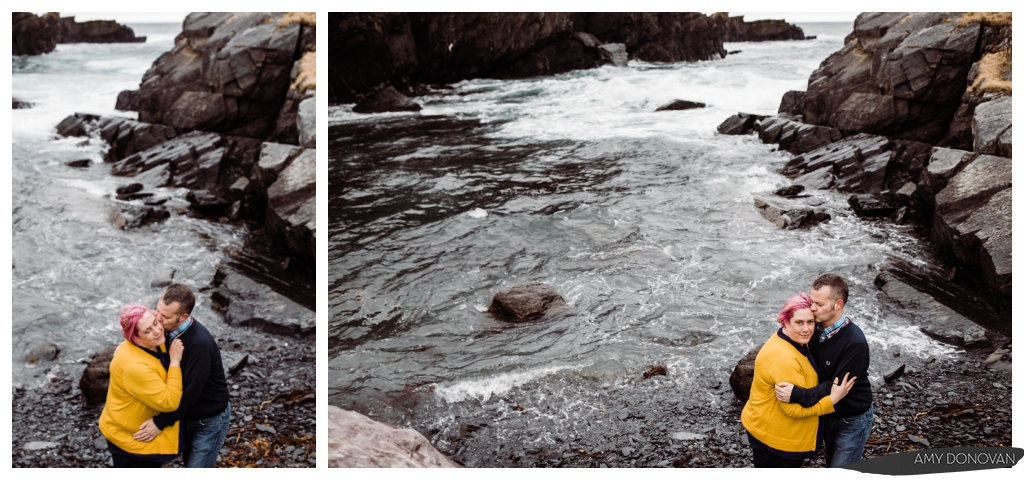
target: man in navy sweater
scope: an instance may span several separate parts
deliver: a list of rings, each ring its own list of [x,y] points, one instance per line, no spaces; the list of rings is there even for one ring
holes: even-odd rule
[[[209,331],[191,315],[196,299],[187,285],[171,284],[158,301],[157,311],[165,330],[168,344],[176,338],[181,338],[186,348],[181,362],[183,391],[178,409],[173,412],[161,413],[142,424],[134,436],[135,440],[147,442],[156,437],[162,429],[181,420],[183,436],[181,450],[185,466],[191,468],[214,468],[229,427],[231,410],[225,374],[219,348]]]
[[[777,398],[781,401],[810,407],[829,394],[833,382],[847,374],[856,378],[853,388],[835,407],[835,412],[824,416],[826,432],[826,466],[837,467],[861,460],[866,443],[869,437],[874,418],[871,385],[868,379],[869,349],[865,335],[861,329],[845,316],[844,310],[848,297],[848,285],[839,275],[825,273],[812,284],[811,298],[813,303],[811,309],[816,321],[816,331],[808,345],[818,370],[820,385],[805,390],[784,381],[776,385]]]

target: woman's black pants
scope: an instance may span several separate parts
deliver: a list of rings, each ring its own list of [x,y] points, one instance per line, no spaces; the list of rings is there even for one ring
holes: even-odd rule
[[[794,460],[785,458],[769,450],[767,446],[755,438],[748,432],[747,434],[753,454],[753,459],[755,468],[799,468],[802,464],[804,459]]]

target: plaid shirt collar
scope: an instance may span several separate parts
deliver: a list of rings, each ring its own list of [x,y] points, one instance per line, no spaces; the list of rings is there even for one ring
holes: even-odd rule
[[[831,338],[838,333],[840,329],[850,323],[850,322],[845,313],[840,319],[830,326],[826,328],[819,330],[820,334],[819,338],[821,342],[823,342]]]
[[[175,331],[168,333],[168,343],[172,341],[185,332],[193,323],[193,318],[191,314]]]

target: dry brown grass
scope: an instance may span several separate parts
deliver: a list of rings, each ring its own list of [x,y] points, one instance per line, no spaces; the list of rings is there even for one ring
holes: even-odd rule
[[[971,86],[971,90],[976,93],[1004,93],[1012,96],[1012,81],[1002,79],[1003,74],[1012,68],[1012,49],[993,53],[985,54],[979,62],[979,74]]]
[[[1012,12],[968,12],[961,17],[957,23],[957,27],[963,27],[971,23],[980,23],[987,26],[999,27],[1012,26]]]
[[[278,27],[284,27],[294,23],[299,23],[305,26],[316,27],[316,12],[287,12],[280,20],[278,23]]]
[[[300,60],[300,70],[294,82],[292,83],[291,88],[303,92],[316,89],[316,51],[305,52]]]

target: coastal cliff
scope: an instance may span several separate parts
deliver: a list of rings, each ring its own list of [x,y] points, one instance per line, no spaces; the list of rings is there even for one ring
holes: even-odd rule
[[[74,17],[61,17],[58,13],[52,12],[39,16],[25,12],[13,12],[12,25],[13,34],[12,47],[12,55],[38,55],[52,52],[57,44],[72,43],[128,43],[145,42],[146,37],[136,37],[132,28],[107,20],[100,20],[77,22]]]

